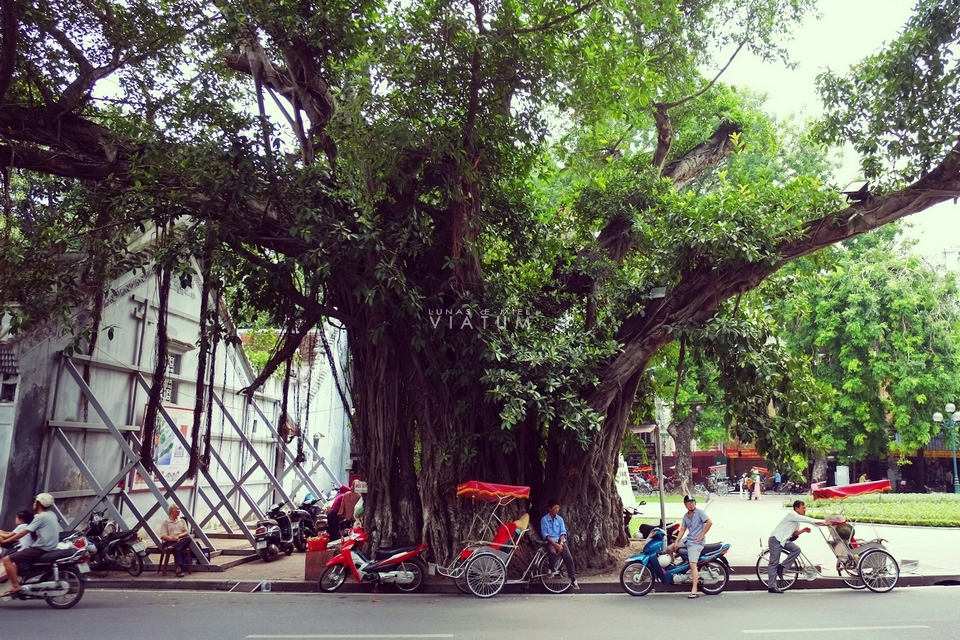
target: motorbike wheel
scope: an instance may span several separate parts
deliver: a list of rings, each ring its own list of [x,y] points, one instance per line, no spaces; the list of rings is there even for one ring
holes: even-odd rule
[[[301,521],[298,526],[293,541],[295,547],[298,552],[305,552],[307,548],[306,540],[315,536],[309,523],[305,521]]]
[[[294,551],[294,547],[293,543],[287,543],[284,547],[283,549],[284,553],[288,556],[292,555],[293,551]]]
[[[550,557],[544,556],[541,560],[537,568],[537,574],[543,587],[548,591],[552,593],[563,593],[567,591],[571,588],[572,582],[565,572],[565,562],[561,557],[556,567],[560,573],[553,577],[550,565]]]
[[[768,588],[768,581],[767,572],[769,561],[769,549],[764,549],[757,561],[756,568],[756,573],[758,578],[765,588]],[[798,571],[794,570],[784,570],[782,577],[777,579],[777,586],[781,591],[785,591],[791,588],[795,583],[798,577]]]
[[[719,571],[721,575],[721,580],[711,584],[706,584],[701,580],[699,586],[701,591],[708,595],[718,595],[723,592],[728,583],[729,577],[729,572],[725,564],[721,562],[711,562],[704,566],[702,569],[698,568],[698,572],[705,570]]]
[[[318,581],[318,585],[321,591],[330,593],[335,592],[344,584],[347,574],[346,567],[340,564],[328,566],[321,575]]]
[[[124,568],[133,577],[137,577],[142,573],[144,565],[142,557],[134,551],[132,547],[124,544],[119,550],[118,559],[118,564]]]
[[[85,585],[78,570],[72,567],[64,567],[59,570],[60,579],[67,582],[69,586],[69,590],[67,594],[46,598],[46,603],[51,607],[55,609],[69,609],[78,603],[83,596]],[[44,581],[53,579],[53,574],[51,573],[43,578]]]
[[[422,560],[418,558],[413,558],[415,559],[399,564],[398,571],[408,571],[414,573],[414,578],[412,582],[405,584],[396,583],[395,586],[401,591],[411,593],[419,591],[422,587],[424,583],[427,569]]]
[[[264,549],[260,549],[258,553],[260,557],[264,562],[269,562],[273,559],[273,555],[269,552],[269,547]]]
[[[646,565],[641,562],[636,561],[626,564],[621,572],[620,579],[622,588],[629,594],[633,596],[644,596],[652,590],[654,578],[652,572]]]

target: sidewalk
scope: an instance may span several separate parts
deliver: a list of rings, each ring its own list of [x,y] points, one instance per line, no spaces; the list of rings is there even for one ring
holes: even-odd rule
[[[273,592],[318,592],[317,583],[304,581],[304,553],[295,553],[267,563],[257,559],[237,564],[218,572],[196,572],[178,579],[170,571],[165,579],[147,567],[139,578],[112,571],[105,577],[91,577],[89,588],[219,590],[241,592],[259,591],[264,582],[270,582]],[[757,557],[769,534],[788,510],[782,504],[793,499],[787,496],[768,495],[758,502],[741,499],[736,494],[699,501],[713,522],[707,541],[731,543],[727,558],[734,571],[726,590],[759,590],[764,588],[754,574]],[[888,549],[899,562],[910,560],[920,561],[918,569],[914,574],[902,573],[898,586],[923,586],[937,584],[960,584],[960,552],[956,546],[959,530],[955,528],[932,528],[861,524],[857,526],[856,536],[864,539],[883,538]],[[582,593],[622,593],[619,576],[623,564],[618,564],[605,573],[584,572],[579,578]],[[798,540],[810,561],[822,565],[824,575],[832,575],[836,559],[815,529]],[[424,589],[428,593],[458,593],[452,580],[428,575]],[[794,588],[848,588],[839,580],[818,579],[813,581],[799,581]],[[659,518],[659,504],[653,495],[641,508],[645,517]],[[341,593],[370,593],[371,585],[357,585],[351,577],[341,589]],[[678,520],[685,510],[681,503],[666,503],[667,521]],[[641,550],[642,541],[632,541],[630,550],[617,550],[618,557],[624,558]],[[503,593],[516,593],[528,588],[537,593],[539,586],[507,585]],[[246,541],[218,541],[238,550],[247,547]],[[677,590],[657,583],[657,590]]]

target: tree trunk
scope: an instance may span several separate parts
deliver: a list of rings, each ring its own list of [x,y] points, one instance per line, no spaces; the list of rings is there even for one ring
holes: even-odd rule
[[[676,477],[680,483],[679,487],[682,494],[687,495],[693,495],[692,465],[691,446],[692,433],[698,411],[694,408],[686,416],[680,423],[672,422],[667,426],[667,432],[674,439],[676,447]]]
[[[827,479],[827,460],[825,455],[819,455],[815,458],[812,473],[812,483],[823,482]]]

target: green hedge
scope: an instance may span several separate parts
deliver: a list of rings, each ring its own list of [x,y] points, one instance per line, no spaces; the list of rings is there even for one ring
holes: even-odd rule
[[[849,521],[874,523],[941,527],[960,527],[960,495],[948,494],[871,494],[841,499],[808,501],[807,516],[821,518],[831,514],[843,514]]]

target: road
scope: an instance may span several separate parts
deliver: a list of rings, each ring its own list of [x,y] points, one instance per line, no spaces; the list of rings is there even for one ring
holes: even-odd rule
[[[279,640],[391,638],[475,640],[538,637],[582,640],[596,638],[688,637],[706,640],[765,638],[834,638],[845,640],[905,640],[960,637],[960,610],[956,607],[957,587],[899,588],[885,595],[844,590],[793,592],[775,596],[764,592],[735,592],[688,601],[682,593],[652,594],[640,599],[621,594],[529,595],[501,595],[487,601],[466,596],[381,594],[341,595],[258,593],[123,591],[90,590],[73,610],[54,611],[41,602],[0,602],[0,626],[4,637],[18,640],[49,639],[91,640],[181,638],[247,640]]]

